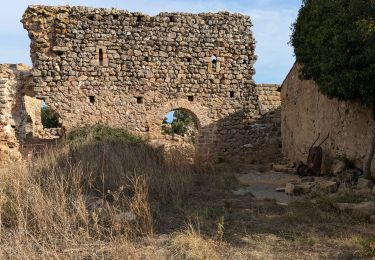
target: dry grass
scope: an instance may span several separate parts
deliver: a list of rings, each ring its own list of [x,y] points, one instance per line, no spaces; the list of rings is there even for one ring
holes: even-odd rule
[[[70,141],[48,152],[31,165],[16,165],[0,173],[0,238],[3,245],[0,249],[0,257],[31,258],[42,254],[49,258],[60,258],[73,248],[84,248],[93,245],[125,239],[129,241],[139,236],[152,236],[159,203],[171,203],[185,197],[193,184],[193,168],[179,157],[181,153],[175,152],[173,158],[165,157],[162,152],[135,138],[99,138],[93,139],[89,136],[85,139],[80,138],[78,143]]]
[[[333,202],[357,201],[361,199],[348,194],[333,198],[323,194],[293,203],[287,207],[280,206],[270,199],[261,201],[249,196],[235,197],[230,191],[240,186],[232,173],[208,174],[186,161],[183,152],[178,150],[167,153],[152,147],[125,132],[97,127],[92,132],[87,129],[78,131],[58,147],[47,152],[32,164],[18,164],[0,172],[0,259],[226,259],[370,259],[375,257],[375,227],[339,212],[332,207]],[[201,225],[189,225],[181,232],[181,227],[192,218]]]
[[[186,230],[181,232],[177,232],[173,237],[171,243],[172,250],[175,256],[179,259],[210,259],[215,260],[220,258],[217,248],[217,243],[211,239],[207,239],[203,238],[200,232],[199,228],[195,228],[192,224],[188,224]]]

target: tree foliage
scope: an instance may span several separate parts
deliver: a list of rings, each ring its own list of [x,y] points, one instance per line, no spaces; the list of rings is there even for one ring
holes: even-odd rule
[[[163,122],[163,126],[162,130],[164,134],[174,134],[183,135],[187,133],[189,124],[194,126],[194,128],[197,128],[196,122],[192,114],[186,111],[182,110],[175,110],[174,113],[174,117],[172,122],[169,127],[166,125],[167,121],[166,117]]]
[[[304,0],[296,22],[293,26],[293,32],[291,38],[291,43],[294,48],[297,62],[302,65],[301,74],[302,79],[313,79],[318,85],[320,91],[327,96],[339,98],[340,100],[359,99],[365,104],[375,104],[375,0]]]
[[[42,107],[41,112],[41,116],[42,124],[44,128],[56,128],[60,127],[58,116],[53,110],[48,107]]]

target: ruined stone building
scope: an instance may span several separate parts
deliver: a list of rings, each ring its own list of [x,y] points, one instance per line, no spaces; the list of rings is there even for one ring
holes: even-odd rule
[[[280,103],[278,87],[263,85],[257,87],[253,80],[255,56],[255,41],[252,34],[250,17],[239,14],[231,14],[227,12],[195,14],[179,13],[164,13],[154,16],[111,9],[98,9],[82,7],[62,7],[30,6],[24,14],[22,22],[31,40],[31,57],[33,66],[28,76],[19,68],[4,67],[8,74],[0,75],[14,91],[19,91],[21,97],[29,96],[46,102],[59,116],[61,125],[68,131],[74,127],[99,123],[124,128],[151,139],[160,137],[163,119],[168,112],[175,109],[181,109],[191,112],[197,120],[199,125],[196,149],[199,156],[220,159],[248,156],[257,158],[262,150],[279,150],[280,131],[278,111]],[[9,106],[13,106],[12,100],[2,109],[4,132],[8,131]],[[23,141],[19,133],[20,123],[14,123],[13,127],[19,142]],[[30,120],[32,128],[40,129],[38,119]],[[34,101],[34,110],[40,103]],[[0,80],[0,91],[4,83]],[[23,89],[30,90],[25,95]],[[40,130],[29,130],[33,133]]]

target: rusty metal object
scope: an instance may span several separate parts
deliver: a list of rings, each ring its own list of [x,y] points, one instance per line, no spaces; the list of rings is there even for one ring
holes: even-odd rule
[[[306,164],[302,163],[297,167],[297,171],[298,175],[302,177],[307,176],[318,176],[321,174],[322,158],[323,151],[321,147],[321,146],[329,137],[329,133],[326,138],[321,141],[317,146],[314,146],[316,143],[320,138],[320,133],[317,138],[314,142],[309,149],[309,151],[307,159]]]

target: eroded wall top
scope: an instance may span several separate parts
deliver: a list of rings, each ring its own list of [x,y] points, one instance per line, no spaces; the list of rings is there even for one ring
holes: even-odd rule
[[[210,113],[205,115],[215,120],[244,109],[256,111],[257,105],[252,77],[254,73],[253,64],[256,58],[254,54],[255,43],[251,31],[251,22],[248,16],[226,12],[198,14],[174,13],[162,13],[156,16],[151,16],[112,9],[98,9],[82,7],[60,7],[30,6],[26,11],[22,20],[31,40],[31,55],[33,63],[33,85],[37,96],[46,100],[49,105],[59,113],[66,128],[84,123],[94,123],[101,122],[143,131],[148,131],[153,122],[145,122],[146,114],[156,113],[161,105],[172,100],[185,100],[203,105]]]

